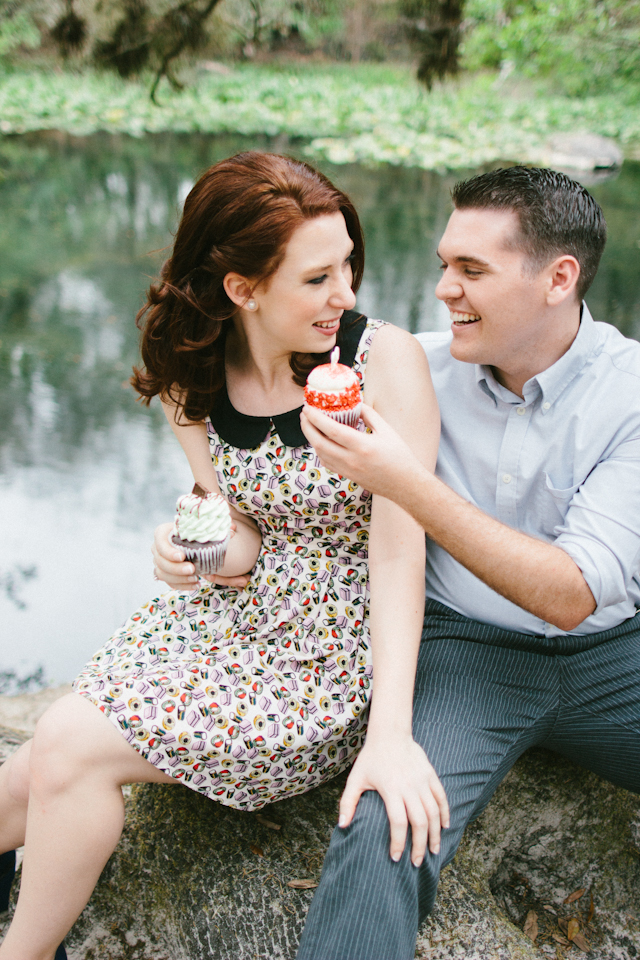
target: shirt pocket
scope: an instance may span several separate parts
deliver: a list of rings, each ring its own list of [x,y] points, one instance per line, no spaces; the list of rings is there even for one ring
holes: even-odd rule
[[[556,530],[563,522],[568,511],[571,500],[581,485],[580,483],[564,488],[555,486],[548,473],[544,472],[538,484],[536,500],[536,519],[539,525],[540,534],[550,540],[554,540],[557,535]]]

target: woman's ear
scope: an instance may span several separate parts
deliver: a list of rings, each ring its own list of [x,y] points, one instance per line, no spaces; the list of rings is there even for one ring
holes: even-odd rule
[[[547,301],[550,306],[557,306],[571,296],[575,296],[576,287],[580,273],[580,265],[574,256],[566,254],[558,258],[547,268],[549,283],[547,295]]]
[[[248,279],[235,273],[229,273],[224,277],[223,284],[224,290],[231,301],[239,307],[244,307],[252,297],[253,291],[253,286]]]

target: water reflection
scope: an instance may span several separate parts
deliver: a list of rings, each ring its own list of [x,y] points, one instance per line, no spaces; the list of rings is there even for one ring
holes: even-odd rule
[[[96,136],[82,141],[50,136],[0,139],[0,403],[0,520],[3,532],[0,562],[1,669],[15,669],[24,676],[41,663],[50,679],[66,680],[136,604],[154,592],[148,546],[153,526],[172,514],[175,497],[189,485],[189,472],[158,408],[147,410],[136,404],[126,381],[137,353],[137,332],[131,320],[142,301],[144,288],[160,264],[182,202],[198,174],[216,160],[248,146],[296,152],[296,146],[237,138],[157,136],[138,141],[123,137]],[[450,211],[449,191],[455,178],[417,170],[326,167],[326,172],[352,196],[362,216],[367,242],[367,270],[358,301],[361,309],[411,330],[447,328],[449,316],[433,295],[439,272],[434,252]],[[626,335],[640,337],[640,164],[627,164],[616,179],[592,187],[610,222],[610,238],[602,268],[588,300],[595,318],[613,321]]]

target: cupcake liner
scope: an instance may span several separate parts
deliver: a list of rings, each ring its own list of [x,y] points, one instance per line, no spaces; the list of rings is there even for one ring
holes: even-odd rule
[[[323,411],[330,417],[336,421],[354,428],[356,427],[360,418],[362,403],[358,403],[357,405],[349,410],[333,411]]]
[[[230,533],[225,539],[217,542],[202,543],[184,540],[174,535],[171,536],[171,541],[185,553],[185,559],[194,564],[195,572],[201,576],[215,573],[223,566],[230,538]]]

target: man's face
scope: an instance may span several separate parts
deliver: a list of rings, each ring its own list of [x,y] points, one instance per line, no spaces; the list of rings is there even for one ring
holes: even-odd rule
[[[503,371],[510,375],[530,366],[535,367],[547,319],[547,304],[548,280],[545,269],[535,274],[529,267],[526,255],[515,247],[513,241],[519,234],[519,223],[515,212],[485,209],[455,209],[437,250],[442,263],[442,277],[436,288],[436,295],[450,308],[453,337],[451,352],[454,357],[462,361],[489,365],[495,368],[498,375]]]

